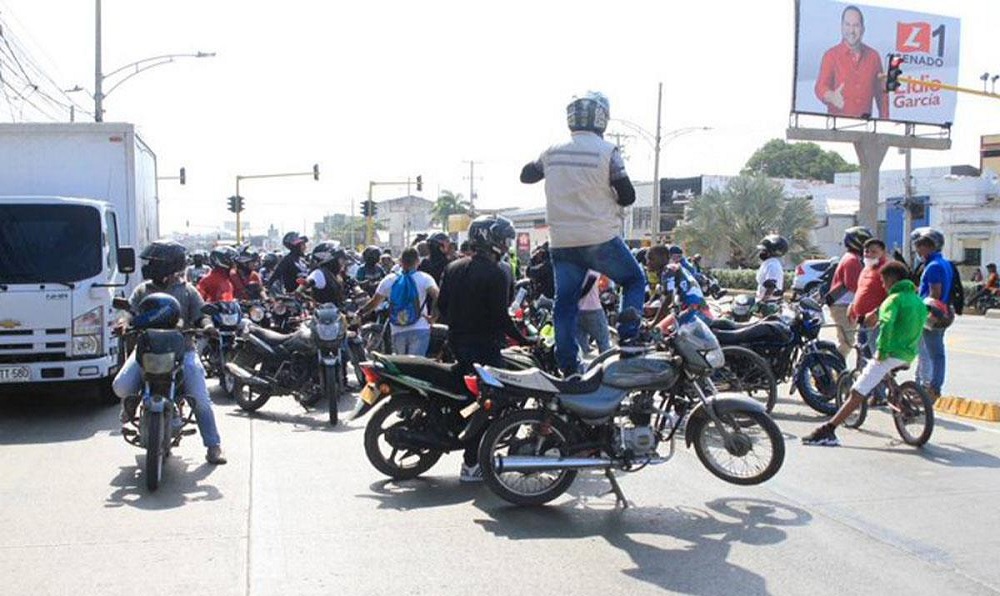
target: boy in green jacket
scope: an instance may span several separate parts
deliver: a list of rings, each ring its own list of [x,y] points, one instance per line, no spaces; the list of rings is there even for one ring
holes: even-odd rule
[[[869,361],[852,387],[850,398],[838,411],[828,423],[824,424],[802,439],[804,445],[839,446],[839,441],[835,434],[836,427],[843,423],[892,369],[910,364],[916,357],[928,311],[916,291],[916,286],[909,279],[909,272],[905,265],[898,262],[891,262],[882,267],[881,276],[885,287],[890,289],[878,312],[878,323],[880,330],[875,358]]]

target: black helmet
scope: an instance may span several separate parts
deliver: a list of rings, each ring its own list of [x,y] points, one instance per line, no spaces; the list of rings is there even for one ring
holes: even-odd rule
[[[283,236],[282,243],[288,250],[301,252],[301,245],[307,242],[309,238],[294,231],[290,231]]]
[[[200,267],[205,265],[208,260],[208,254],[202,250],[192,252],[191,257],[192,263],[196,266]]]
[[[265,254],[262,260],[262,266],[270,270],[277,266],[280,261],[280,256],[276,253],[270,252]]]
[[[863,252],[864,244],[869,240],[874,237],[873,233],[866,227],[862,226],[857,226],[846,229],[843,239],[843,245],[850,251],[857,253]]]
[[[244,267],[247,267],[254,262],[260,260],[260,255],[257,249],[251,245],[244,245],[239,251],[239,252],[235,258],[236,263]]]
[[[310,261],[313,267],[318,267],[328,263],[336,259],[340,256],[344,255],[344,251],[332,242],[320,242],[312,249]]]
[[[362,253],[362,259],[365,264],[371,265],[376,264],[378,260],[381,255],[381,250],[376,246],[367,246]]]
[[[922,240],[930,240],[935,245],[935,251],[939,251],[943,248],[945,240],[943,234],[935,228],[926,226],[914,229],[910,236],[911,243],[914,244]]]
[[[997,267],[995,263],[990,263],[986,265],[986,269],[989,271],[996,271]]]
[[[157,292],[148,295],[141,300],[138,306],[136,314],[132,322],[133,326],[139,329],[171,329],[176,328],[180,320],[181,308],[178,300],[169,294]]]
[[[178,243],[170,240],[157,240],[148,245],[140,254],[140,258],[144,263],[141,268],[141,272],[144,279],[160,282],[169,276],[184,270],[186,261],[186,249]]]
[[[468,232],[470,245],[477,250],[491,251],[498,256],[505,254],[511,241],[517,236],[512,222],[504,217],[494,215],[483,215],[476,218],[471,222]]]
[[[217,269],[230,269],[233,267],[235,260],[238,255],[237,250],[230,246],[220,246],[213,249],[209,256],[209,262],[211,267]]]
[[[757,247],[760,253],[762,260],[767,258],[784,256],[787,252],[788,248],[788,243],[785,238],[777,234],[770,234],[761,239]]]
[[[673,255],[683,255],[684,251],[682,247],[678,245],[670,245],[668,248],[668,254]]]
[[[442,232],[437,232],[428,237],[427,241],[430,246],[435,246],[442,247],[446,244],[451,244],[451,239],[446,233]]]

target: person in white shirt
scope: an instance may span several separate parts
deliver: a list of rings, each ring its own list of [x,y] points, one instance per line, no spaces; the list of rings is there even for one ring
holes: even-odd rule
[[[589,352],[591,339],[596,343],[600,354],[611,348],[609,323],[600,299],[600,291],[599,284],[601,274],[593,270],[589,270],[585,279],[578,306],[579,308],[577,334],[577,341],[584,353]]]
[[[359,317],[377,308],[384,302],[389,302],[393,354],[405,355],[426,356],[430,340],[430,321],[427,315],[431,306],[438,296],[438,287],[431,275],[416,270],[419,260],[416,248],[407,248],[402,253],[400,258],[401,272],[388,274],[379,284],[373,296],[358,312]],[[397,281],[404,284],[403,276],[407,276],[415,287],[412,306],[408,303],[393,304],[393,291]],[[402,294],[401,289],[396,294]]]
[[[758,255],[762,262],[757,273],[757,286],[756,300],[762,310],[767,310],[768,306],[772,307],[782,300],[784,285],[784,270],[780,259],[787,253],[788,245],[786,238],[776,234],[769,234],[763,238],[757,246],[759,253]]]

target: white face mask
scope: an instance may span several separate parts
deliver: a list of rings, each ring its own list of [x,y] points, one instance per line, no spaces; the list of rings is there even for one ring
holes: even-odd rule
[[[871,267],[875,266],[879,263],[880,259],[871,257],[864,257],[863,261],[866,267]]]

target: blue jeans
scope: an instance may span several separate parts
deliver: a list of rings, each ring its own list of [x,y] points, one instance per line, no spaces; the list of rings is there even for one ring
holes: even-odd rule
[[[580,247],[552,248],[551,253],[555,279],[555,293],[554,320],[556,335],[556,356],[561,369],[568,374],[578,372],[580,363],[578,346],[575,335],[577,330],[578,304],[584,280],[588,270],[592,269],[606,275],[623,289],[621,312],[632,308],[641,319],[646,281],[645,274],[621,238],[616,237],[604,243]],[[639,317],[632,321],[619,323],[619,337],[623,342],[638,335]]]
[[[426,356],[430,340],[430,328],[422,329],[403,329],[392,332],[392,344],[393,354],[400,355],[413,355],[422,357]]]
[[[945,376],[946,360],[944,341],[945,329],[924,329],[919,346],[919,357],[916,375],[918,382],[925,386],[929,387],[940,396]]]
[[[214,416],[205,378],[205,371],[200,359],[194,350],[189,350],[184,354],[183,371],[183,391],[193,399],[197,424],[205,447],[220,446],[221,441]],[[115,394],[122,399],[139,393],[142,388],[142,371],[135,358],[134,350],[129,356],[113,381],[112,388]]]
[[[594,310],[582,310],[578,312],[578,323],[576,339],[582,350],[589,349],[590,340],[593,339],[597,344],[599,352],[605,352],[611,348],[610,332],[607,318],[603,309],[598,309]]]

